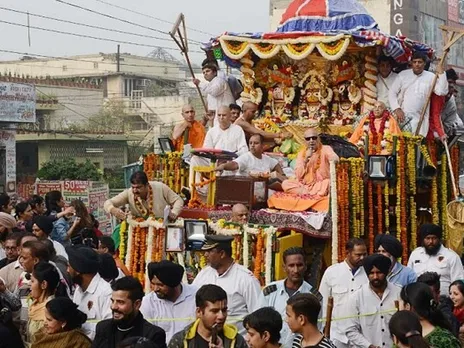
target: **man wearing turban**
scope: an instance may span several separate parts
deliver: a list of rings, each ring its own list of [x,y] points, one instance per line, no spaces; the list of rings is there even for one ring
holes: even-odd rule
[[[387,234],[378,234],[375,238],[374,245],[375,249],[378,253],[383,255],[389,258],[392,264],[387,278],[388,281],[402,287],[408,284],[415,282],[417,278],[417,276],[414,271],[410,268],[402,265],[397,260],[402,256],[403,248],[400,242],[393,235]]]
[[[388,325],[395,308],[395,301],[399,301],[401,288],[387,281],[387,276],[391,268],[391,260],[387,257],[380,254],[373,254],[364,259],[363,266],[365,271],[368,276],[369,282],[353,293],[349,301],[345,315],[350,318],[345,320],[346,332],[350,346],[355,347],[371,348],[382,347],[391,347],[393,344],[389,331]],[[368,316],[361,316],[363,314],[372,314]],[[355,314],[361,314],[359,317]]]
[[[448,295],[449,287],[453,281],[464,278],[464,269],[460,257],[452,250],[445,247],[442,243],[442,228],[434,224],[423,224],[419,230],[419,239],[422,245],[414,250],[411,254],[408,263],[408,267],[412,268],[415,273],[419,276],[425,272],[436,272],[440,277],[440,295]]]
[[[194,320],[196,307],[195,301],[196,287],[188,284],[182,283],[182,279],[184,274],[184,267],[167,260],[159,262],[152,262],[147,265],[149,279],[150,279],[152,291],[143,297],[140,310],[144,317],[151,319],[153,324],[158,326],[165,330],[166,334],[166,342],[169,342],[174,334],[180,331]],[[166,320],[166,318],[184,318],[187,320]]]

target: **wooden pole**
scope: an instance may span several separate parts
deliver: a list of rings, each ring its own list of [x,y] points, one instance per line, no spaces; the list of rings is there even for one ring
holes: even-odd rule
[[[332,296],[329,296],[327,306],[326,323],[324,329],[324,335],[328,338],[330,338],[330,333],[332,317],[333,308],[334,304],[334,300]]]
[[[178,17],[172,29],[169,33],[171,37],[180,49],[183,54],[192,77],[194,79],[196,78],[192,67],[188,53],[188,49],[187,34],[185,23],[185,16],[181,13]],[[195,85],[197,91],[200,97],[203,106],[206,113],[208,113],[208,108],[200,89],[199,86]],[[181,23],[183,28],[183,35],[180,29]],[[177,39],[176,34],[179,36],[179,40]]]

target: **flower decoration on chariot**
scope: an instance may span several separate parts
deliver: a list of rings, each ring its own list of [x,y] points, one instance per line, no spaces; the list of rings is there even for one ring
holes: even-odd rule
[[[334,75],[333,77],[336,84],[337,84],[355,79],[357,74],[356,69],[352,62],[348,61],[349,60],[344,60],[340,65],[336,65],[334,69]]]
[[[351,81],[351,82],[347,89],[348,91],[348,97],[350,101],[354,104],[358,104],[360,101],[362,97],[362,93],[360,88],[355,85],[353,81]]]
[[[285,85],[286,86],[292,86],[293,69],[291,66],[281,67],[280,67],[276,64],[275,63],[269,71],[268,80],[270,84],[275,84],[280,83]]]

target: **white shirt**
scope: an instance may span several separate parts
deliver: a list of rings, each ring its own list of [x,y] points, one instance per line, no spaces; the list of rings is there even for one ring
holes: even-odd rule
[[[343,320],[347,336],[351,347],[367,348],[371,345],[382,347],[392,347],[393,343],[389,330],[388,324],[393,314],[396,312],[395,301],[399,301],[400,297],[401,288],[387,281],[387,286],[381,298],[372,290],[369,283],[365,284],[351,295],[346,308],[345,316],[351,316],[360,314],[365,316],[346,319]],[[374,315],[365,315],[374,313]]]
[[[197,289],[194,285],[182,284],[182,292],[175,303],[165,299],[161,299],[153,292],[148,293],[142,300],[140,311],[146,320],[147,320],[152,324],[159,326],[166,332],[166,342],[169,342],[174,334],[184,329],[186,326],[194,321],[196,316],[195,311],[196,309],[195,296]],[[175,320],[168,320],[172,318]]]
[[[112,318],[111,303],[112,290],[110,284],[101,278],[99,274],[96,274],[85,291],[84,292],[80,286],[77,285],[73,296],[73,302],[77,304],[79,309],[87,315],[87,320],[94,320],[98,321]],[[82,328],[86,335],[92,340],[94,340],[97,322],[92,323],[83,323]]]
[[[49,237],[48,239],[52,241],[54,248],[56,252],[57,256],[62,256],[67,260],[68,260],[68,256],[63,245],[61,243],[54,240],[53,240]]]
[[[389,105],[390,107],[389,100],[389,90],[390,90],[398,75],[398,74],[392,72],[385,78],[383,78],[379,73],[378,78],[378,80],[376,84],[377,92],[377,100],[380,101],[384,102],[388,109]]]
[[[264,288],[260,295],[260,303],[259,307],[272,307],[283,316],[283,324],[281,332],[280,331],[281,337],[280,342],[283,347],[292,347],[294,337],[286,321],[286,309],[287,301],[290,297],[285,288],[285,279],[270,283],[266,288]],[[302,293],[312,293],[313,288],[311,284],[304,281],[300,287],[292,296]]]
[[[400,125],[403,131],[408,131],[415,132],[419,122],[421,113],[428,96],[435,74],[424,70],[420,75],[415,75],[412,69],[408,69],[399,73],[389,92],[389,102],[392,111],[401,108],[405,114],[407,126],[403,127],[404,123]],[[445,72],[439,76],[433,92],[441,97],[448,93],[448,84]],[[426,136],[429,129],[429,120],[430,102],[427,107],[424,119],[420,131],[420,135]]]
[[[332,295],[334,303],[332,314],[332,318],[336,319],[344,316],[350,295],[352,294],[369,281],[363,267],[359,267],[353,276],[352,271],[347,262],[343,260],[343,262],[332,265],[324,272],[320,285],[319,291],[323,297],[323,304],[322,306],[323,318],[326,318],[328,298]],[[331,326],[330,337],[342,343],[346,344],[348,340],[341,321],[336,320],[331,322]]]
[[[225,130],[221,129],[219,126],[215,126],[208,131],[205,138],[203,146],[205,148],[210,148],[223,150],[228,151],[235,152],[240,155],[248,151],[248,148],[246,140],[244,131],[241,127],[231,123],[230,127]]]
[[[452,282],[459,279],[464,279],[464,269],[460,258],[456,252],[441,245],[441,246],[436,255],[428,255],[423,247],[419,247],[414,250],[409,257],[408,266],[414,270],[418,276],[426,272],[436,272],[440,277],[440,291],[441,295],[449,296],[449,287]]]
[[[202,92],[207,95],[207,100],[208,110],[214,110],[217,115],[218,110],[221,106],[225,106],[229,107],[230,104],[235,103],[235,100],[233,96],[228,83],[224,74],[219,74],[209,82],[205,81],[200,82],[199,87]],[[218,124],[217,117],[214,117],[214,123],[215,127]]]
[[[269,156],[262,154],[262,158],[260,159],[254,156],[250,151],[246,153],[241,155],[237,158],[232,161],[236,162],[239,166],[239,170],[237,175],[248,175],[251,171],[266,172],[271,173],[276,166],[279,162]],[[264,199],[264,182],[256,182],[255,185],[255,196],[259,199]]]
[[[193,282],[193,285],[199,288],[203,285],[208,284],[214,284],[223,288],[226,292],[228,296],[228,315],[232,318],[232,323],[236,325],[242,335],[245,333],[242,323],[243,317],[259,308],[259,300],[261,289],[259,282],[254,276],[253,273],[243,266],[234,262],[227,271],[220,276],[212,266],[207,266],[198,273]],[[237,316],[241,320],[234,321]]]

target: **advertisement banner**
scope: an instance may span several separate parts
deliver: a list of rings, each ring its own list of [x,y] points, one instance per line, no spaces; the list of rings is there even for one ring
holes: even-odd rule
[[[34,85],[4,82],[0,82],[0,120],[3,122],[12,122],[17,123],[30,122],[32,123],[36,121],[36,94]]]
[[[91,183],[91,187],[89,189],[89,196],[88,194],[89,202],[88,207],[90,213],[100,222],[99,228],[103,233],[108,234],[112,233],[111,224],[111,216],[104,211],[103,207],[104,203],[109,197],[109,189],[107,184],[103,183]]]
[[[53,191],[62,191],[62,187],[61,182],[57,181],[40,181],[36,183],[35,193],[40,196],[44,197],[48,192]]]
[[[88,207],[88,192],[87,192],[89,185],[89,181],[66,180],[63,183],[63,190],[62,192],[64,200],[69,204],[72,200],[77,199],[81,200]]]
[[[15,130],[0,130],[0,147],[4,148],[5,154],[5,178],[6,192],[10,194],[16,192],[16,146],[15,142],[16,132]]]

